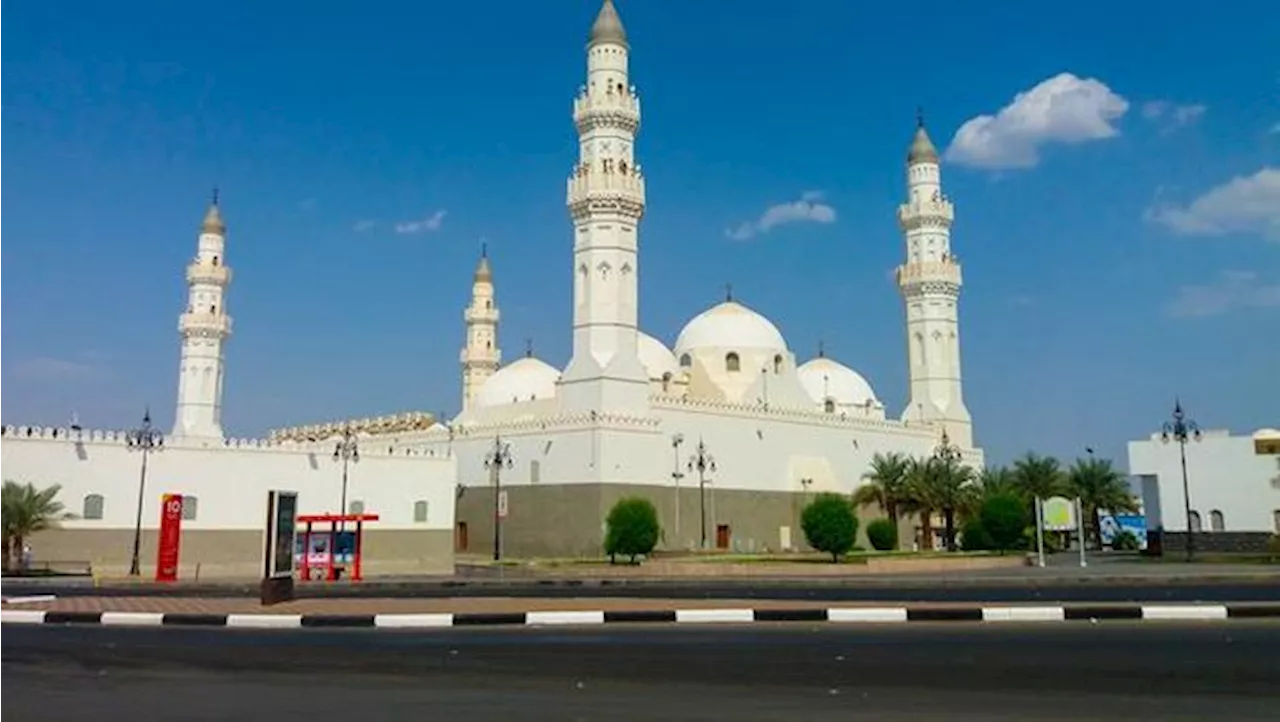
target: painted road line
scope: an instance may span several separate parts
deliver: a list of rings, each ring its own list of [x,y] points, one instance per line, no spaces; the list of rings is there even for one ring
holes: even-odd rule
[[[525,621],[527,625],[567,625],[580,624],[585,625],[604,624],[606,615],[602,611],[547,611],[527,612]]]
[[[228,614],[225,625],[230,628],[296,628],[301,627],[301,615],[295,614]]]
[[[1161,620],[1215,620],[1228,618],[1228,612],[1225,605],[1158,605],[1154,606],[1142,606],[1142,619]]]
[[[1065,621],[1065,611],[1063,607],[1037,606],[1039,607],[1004,607],[982,608],[982,621],[997,622]]]
[[[380,628],[408,629],[453,627],[453,613],[423,613],[421,614],[379,614],[374,616],[374,626]]]
[[[754,621],[754,610],[750,609],[685,609],[676,611],[676,623],[749,623]]]
[[[26,596],[8,596],[0,597],[0,601],[9,604],[26,604],[52,602],[57,599],[56,595],[28,595]]]
[[[908,618],[907,608],[901,607],[890,607],[876,608],[869,607],[865,608],[832,608],[827,610],[828,621],[833,622],[874,623],[907,622]]]
[[[102,612],[100,623],[104,626],[159,626],[163,624],[164,615],[160,613],[136,612]]]
[[[9,624],[44,624],[46,612],[34,610],[4,610],[0,612],[0,623]]]

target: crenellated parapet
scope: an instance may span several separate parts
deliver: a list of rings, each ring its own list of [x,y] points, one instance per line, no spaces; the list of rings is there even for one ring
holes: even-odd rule
[[[359,436],[375,436],[427,430],[436,424],[435,415],[425,412],[415,411],[390,415],[291,427],[271,430],[268,435],[269,439],[277,441],[315,442],[337,437],[348,431]]]
[[[564,413],[545,417],[524,417],[507,421],[457,423],[446,426],[439,424],[427,433],[426,439],[485,437],[495,435],[513,435],[541,433],[551,431],[567,431],[587,429],[609,429],[658,432],[661,427],[661,420],[655,417],[618,413],[589,412]]]
[[[831,428],[858,429],[894,433],[908,436],[932,438],[937,433],[935,425],[872,418],[850,415],[844,412],[830,413],[813,408],[780,407],[769,405],[730,402],[715,399],[652,395],[651,402],[655,408],[699,412],[743,418],[757,418],[788,421]]]
[[[936,197],[923,200],[917,200],[899,205],[897,216],[901,230],[908,231],[920,228],[950,228],[954,221],[954,207],[952,203],[946,196],[939,193]]]
[[[574,176],[567,180],[567,201],[571,216],[575,222],[588,218],[595,213],[617,213],[639,219],[643,214],[645,203],[645,183],[643,174],[639,165],[628,166],[625,162],[602,161],[594,166],[584,163],[579,165]]]
[[[619,84],[594,93],[589,93],[586,87],[581,88],[573,103],[573,117],[579,134],[584,135],[599,128],[618,128],[632,134],[637,133],[640,123],[640,102],[634,86],[627,87]]]

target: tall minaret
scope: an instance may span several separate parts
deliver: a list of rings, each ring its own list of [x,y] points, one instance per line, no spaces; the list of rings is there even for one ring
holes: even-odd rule
[[[897,281],[905,303],[909,358],[910,399],[902,420],[937,422],[945,430],[952,441],[963,448],[972,448],[972,423],[963,400],[958,321],[958,301],[962,284],[961,267],[950,246],[950,231],[954,218],[954,207],[942,192],[939,156],[925,129],[923,118],[919,117],[907,160],[907,201],[898,208],[898,220],[906,240],[906,261],[897,268]]]
[[[179,384],[173,436],[221,439],[223,435],[221,424],[221,405],[225,366],[224,343],[231,333],[232,321],[225,308],[225,291],[231,279],[231,269],[225,265],[225,225],[220,214],[216,189],[202,224],[196,256],[185,270],[189,291],[187,310],[179,317],[179,329],[182,339]]]
[[[496,304],[491,269],[486,250],[483,246],[481,256],[473,277],[472,301],[463,314],[466,325],[466,343],[460,354],[462,369],[462,408],[465,412],[470,407],[472,398],[487,379],[494,374],[498,367],[501,355],[498,345],[497,331],[500,314]]]
[[[640,103],[628,77],[629,41],[612,0],[604,0],[587,42],[587,81],[574,100],[574,118],[580,140],[580,159],[568,182],[568,205],[574,228],[573,356],[562,377],[559,396],[568,407],[585,410],[643,411],[648,403],[648,375],[637,354],[638,262],[638,225],[645,208],[644,181],[634,155],[634,143],[640,120]]]

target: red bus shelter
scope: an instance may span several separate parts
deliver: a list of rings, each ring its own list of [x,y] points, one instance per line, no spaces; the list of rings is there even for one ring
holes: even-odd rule
[[[302,542],[302,552],[300,564],[300,577],[302,581],[310,581],[312,569],[323,569],[323,581],[337,581],[341,576],[346,565],[334,562],[337,551],[337,537],[341,527],[349,523],[354,524],[354,547],[352,551],[352,567],[348,576],[351,581],[360,581],[362,577],[362,546],[363,524],[367,522],[375,522],[379,520],[379,516],[375,514],[318,514],[314,515],[298,515],[297,522],[304,526],[300,535]],[[317,536],[327,536],[327,552],[323,566],[310,564],[312,539]],[[314,529],[314,525],[320,525],[320,529]]]

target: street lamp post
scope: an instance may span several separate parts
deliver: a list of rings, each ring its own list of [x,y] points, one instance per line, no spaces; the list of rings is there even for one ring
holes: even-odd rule
[[[933,459],[948,469],[962,460],[962,450],[956,445],[951,443],[949,436],[944,428],[938,445],[934,448]],[[945,542],[947,551],[954,552],[955,548],[954,509],[944,509],[945,523],[944,533],[946,537]],[[930,547],[932,547],[932,540],[928,540]]]
[[[354,462],[359,462],[359,446],[356,434],[349,425],[344,425],[340,440],[336,443],[333,455],[333,461],[342,461],[342,480],[339,515],[343,518],[347,513],[347,499],[349,475],[349,463]],[[345,520],[339,520],[339,531],[345,530]]]
[[[684,443],[684,438],[683,434],[678,433],[672,436],[673,455],[674,461],[672,476],[675,488],[675,533],[677,546],[681,543],[682,537],[681,538],[680,510],[681,506],[680,481],[684,476],[681,470],[680,455],[680,446]]]
[[[1193,561],[1194,553],[1194,534],[1192,526],[1192,511],[1189,495],[1189,486],[1186,457],[1186,445],[1188,440],[1201,441],[1201,432],[1195,421],[1186,417],[1179,400],[1175,398],[1175,405],[1171,421],[1163,422],[1161,438],[1164,443],[1175,441],[1179,444],[1182,480],[1184,496],[1184,511],[1187,537],[1185,550],[1187,562]]]
[[[141,452],[141,466],[136,513],[129,576],[140,576],[140,551],[142,518],[147,474],[147,466],[149,454],[163,449],[164,439],[163,434],[152,425],[148,408],[144,414],[141,426],[126,432],[126,444],[128,449]]]
[[[493,560],[498,562],[501,558],[501,510],[500,506],[501,484],[501,468],[513,469],[513,459],[511,454],[510,445],[502,441],[499,437],[495,437],[493,449],[486,456],[484,462],[485,468],[489,470],[492,476],[493,494]]]
[[[700,530],[700,540],[701,548],[706,550],[708,541],[706,506],[706,471],[715,472],[717,467],[714,457],[709,453],[703,440],[700,438],[695,452],[690,458],[688,464],[689,471],[697,470],[699,478]]]

